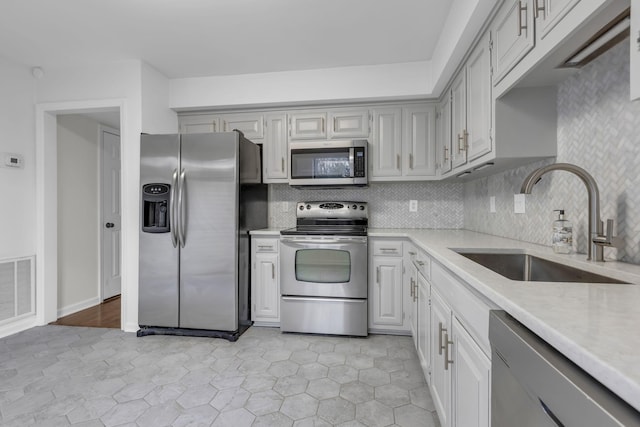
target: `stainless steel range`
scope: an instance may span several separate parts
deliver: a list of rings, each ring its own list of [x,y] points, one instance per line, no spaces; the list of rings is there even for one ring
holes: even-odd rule
[[[368,208],[365,202],[299,202],[296,207],[297,227],[281,231],[280,246],[281,298],[281,330],[285,332],[295,332],[363,336],[367,336],[367,297],[368,293],[367,276],[367,242]]]

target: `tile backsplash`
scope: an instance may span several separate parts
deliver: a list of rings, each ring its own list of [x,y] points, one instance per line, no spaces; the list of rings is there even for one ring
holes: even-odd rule
[[[377,228],[435,228],[458,229],[463,227],[463,185],[458,183],[426,182],[404,183],[372,183],[366,188],[334,189],[295,189],[286,184],[269,185],[269,226],[276,228],[291,227],[295,226],[295,202],[302,201],[328,200],[359,201],[368,202],[370,211],[369,226]],[[409,212],[409,199],[418,200],[418,212]]]
[[[640,265],[640,149],[640,101],[629,102],[629,42],[625,40],[561,83],[558,88],[557,108],[558,114],[558,155],[556,161],[576,164],[589,172],[595,179],[599,187],[602,219],[614,218],[614,232],[625,241],[621,249],[605,248],[605,257]],[[513,214],[513,194],[518,193],[524,179],[534,168],[554,162],[550,159],[470,182],[464,184],[464,228],[500,236],[542,244],[550,244],[552,223],[556,217],[553,209],[564,209],[568,220],[573,222],[574,248],[581,253],[586,253],[588,241],[587,237],[588,211],[587,191],[582,181],[569,172],[557,171],[546,174],[526,198],[526,214]],[[489,213],[489,196],[496,196],[496,213]]]

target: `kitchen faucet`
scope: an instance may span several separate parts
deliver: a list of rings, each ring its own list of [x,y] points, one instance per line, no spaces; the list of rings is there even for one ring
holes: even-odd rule
[[[528,175],[523,183],[520,192],[524,194],[531,194],[532,189],[545,173],[555,170],[561,170],[573,173],[581,179],[587,188],[589,208],[588,215],[588,232],[589,238],[588,255],[587,260],[598,261],[604,261],[604,255],[603,246],[610,246],[619,247],[621,242],[619,238],[613,236],[613,219],[607,219],[606,234],[603,234],[603,224],[600,218],[600,207],[599,192],[597,184],[594,178],[587,172],[583,169],[575,165],[566,163],[556,163],[547,166],[538,168]]]

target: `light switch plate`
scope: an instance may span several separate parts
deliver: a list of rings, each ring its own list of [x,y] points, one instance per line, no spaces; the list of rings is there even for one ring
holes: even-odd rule
[[[524,214],[525,212],[525,194],[514,194],[514,213]]]
[[[491,213],[495,213],[496,211],[496,205],[495,196],[490,196],[489,201],[489,212]]]
[[[412,212],[417,212],[418,210],[418,201],[416,200],[410,200],[409,203],[409,211]]]

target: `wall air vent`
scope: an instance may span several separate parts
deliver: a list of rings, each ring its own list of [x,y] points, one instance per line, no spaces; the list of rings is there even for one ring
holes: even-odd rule
[[[582,67],[623,40],[630,36],[630,9],[627,9],[599,31],[584,44],[565,61],[559,68],[578,68]]]

